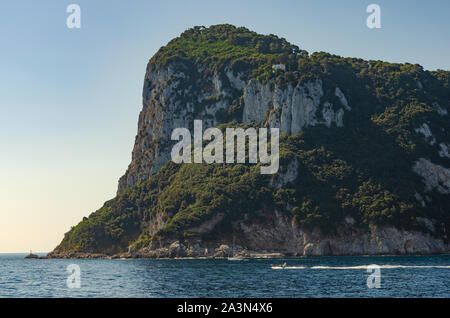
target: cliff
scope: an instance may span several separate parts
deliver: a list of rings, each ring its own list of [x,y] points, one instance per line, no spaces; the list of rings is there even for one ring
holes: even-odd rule
[[[236,238],[237,250],[244,254],[277,253],[288,255],[331,255],[443,253],[449,251],[448,231],[450,227],[450,123],[448,113],[450,102],[449,71],[425,71],[420,65],[400,64],[341,57],[322,52],[311,54],[273,35],[266,36],[229,25],[217,25],[209,28],[197,27],[188,30],[161,49],[148,63],[143,88],[143,103],[130,165],[119,181],[117,196],[69,231],[50,257],[85,257],[95,255],[120,255],[126,257],[228,256],[232,239]],[[260,175],[259,164],[174,164],[170,159],[172,130],[181,126],[192,130],[194,119],[202,119],[204,130],[210,127],[268,127],[280,129],[280,171],[274,175]]]

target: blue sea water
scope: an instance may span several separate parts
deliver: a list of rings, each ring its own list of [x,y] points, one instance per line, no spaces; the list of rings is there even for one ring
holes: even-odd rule
[[[0,254],[0,297],[450,297],[450,255],[430,256],[405,256],[317,257],[277,259],[255,259],[236,261],[231,261],[224,259],[184,259],[160,260],[138,259],[134,260],[82,259],[59,260],[51,259],[24,259],[25,254]],[[80,267],[81,289],[69,289],[66,282],[69,275],[66,267],[73,263]],[[367,280],[370,275],[364,265],[376,264],[380,266],[380,288],[368,288]],[[272,269],[271,265],[279,265],[284,263],[289,267],[284,269]]]

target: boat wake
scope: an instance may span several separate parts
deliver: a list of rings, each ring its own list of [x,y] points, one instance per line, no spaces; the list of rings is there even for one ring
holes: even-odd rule
[[[404,269],[415,268],[423,268],[446,269],[450,269],[450,266],[446,265],[377,265],[369,265],[349,266],[314,266],[310,267],[302,266],[284,266],[272,265],[271,268],[274,269],[310,269],[325,270],[329,269],[340,270],[350,270],[357,269],[355,270],[361,269],[365,270],[369,268],[373,268],[373,266],[376,266],[381,269],[399,269],[406,268]]]
[[[408,268],[446,268],[450,269],[450,266],[430,265],[379,265],[373,264],[375,265],[371,265],[349,266],[339,266],[335,267],[331,266],[314,266],[310,268],[313,269],[338,269],[342,270],[353,269],[366,269],[373,266],[376,266],[381,269],[387,269]]]

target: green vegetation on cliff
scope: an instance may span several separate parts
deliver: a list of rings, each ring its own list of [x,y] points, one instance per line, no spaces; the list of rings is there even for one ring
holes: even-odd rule
[[[198,27],[190,29],[164,47],[151,59],[150,64],[170,65],[186,72],[193,65],[201,65],[205,75],[227,70],[246,74],[246,78],[264,82],[273,79],[281,85],[295,84],[316,78],[323,80],[324,99],[338,104],[334,91],[337,83],[349,101],[353,110],[346,113],[343,128],[321,126],[311,127],[294,136],[281,136],[280,152],[281,158],[280,174],[295,159],[298,163],[298,177],[279,190],[270,185],[276,176],[260,175],[258,165],[218,164],[209,165],[168,163],[150,179],[128,188],[69,231],[57,250],[118,253],[134,243],[138,247],[148,246],[154,242],[175,238],[182,241],[200,238],[206,241],[231,233],[233,221],[266,222],[260,211],[279,211],[303,228],[318,228],[325,232],[332,232],[347,216],[351,216],[359,228],[366,228],[372,224],[424,231],[431,230],[416,220],[421,217],[437,220],[434,234],[443,238],[450,229],[449,196],[434,191],[428,192],[429,200],[425,209],[414,196],[418,192],[424,192],[424,183],[410,168],[418,158],[425,157],[437,164],[450,167],[450,159],[438,155],[437,145],[433,145],[414,129],[427,122],[437,140],[450,140],[450,123],[448,117],[439,115],[433,107],[437,102],[442,109],[450,110],[449,71],[425,71],[420,65],[400,64],[341,57],[322,52],[310,54],[273,35],[266,36],[229,25],[219,25],[208,28]],[[236,92],[227,114],[220,114],[225,122],[242,116],[242,92]],[[213,230],[200,233],[197,227],[219,215],[223,217]],[[272,70],[272,64],[286,64],[286,72]],[[160,230],[154,232],[155,222],[165,222]]]

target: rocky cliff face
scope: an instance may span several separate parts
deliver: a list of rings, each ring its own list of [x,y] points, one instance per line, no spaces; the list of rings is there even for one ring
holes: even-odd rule
[[[190,29],[156,53],[148,64],[143,86],[143,103],[130,165],[120,180],[116,197],[68,232],[63,241],[50,256],[57,257],[84,257],[107,254],[130,257],[229,256],[232,237],[236,238],[237,250],[244,255],[256,256],[261,254],[308,255],[409,254],[443,253],[449,251],[450,209],[450,122],[448,114],[450,107],[449,71],[427,72],[417,65],[346,59],[325,53],[309,54],[277,37],[258,35],[245,29],[231,26]],[[172,146],[171,133],[176,128],[189,128],[192,132],[194,119],[203,120],[203,128],[231,126],[280,128],[280,171],[274,176],[261,176],[255,165],[172,164],[170,158]]]
[[[347,218],[346,224],[339,227],[335,235],[326,235],[319,231],[306,231],[292,223],[279,212],[275,212],[270,221],[270,227],[265,224],[254,224],[250,225],[240,222],[234,225],[242,234],[234,247],[224,242],[214,245],[206,245],[199,242],[192,244],[176,240],[169,245],[162,247],[157,246],[140,249],[131,248],[128,252],[121,255],[121,257],[155,258],[162,257],[230,257],[233,253],[246,257],[308,256],[357,255],[381,255],[394,254],[398,255],[415,254],[437,254],[449,251],[450,246],[443,241],[423,232],[406,231],[391,227],[381,227],[373,226],[367,231],[362,231],[354,227],[352,218]]]
[[[262,127],[279,128],[281,133],[290,135],[300,133],[304,128],[319,125],[343,127],[344,112],[351,110],[344,93],[336,85],[335,94],[341,103],[335,107],[330,101],[323,100],[323,85],[320,79],[293,86],[281,87],[273,80],[263,84],[254,80],[250,80],[242,73],[235,74],[227,68],[221,79],[217,72],[210,76],[204,77],[201,68],[196,68],[188,74],[175,70],[171,66],[165,67],[157,64],[148,66],[144,82],[143,97],[143,108],[139,116],[138,130],[132,154],[132,160],[125,174],[119,181],[118,194],[127,186],[134,186],[140,181],[147,180],[169,161],[171,149],[174,143],[170,140],[171,132],[176,128],[192,128],[194,119],[202,119],[204,130],[222,123],[216,116],[219,111],[227,109],[238,91],[242,92],[243,104],[242,118],[237,119],[242,123],[259,123]],[[198,111],[195,107],[204,103],[210,101],[206,107]],[[178,69],[184,69],[183,65],[178,65]]]

